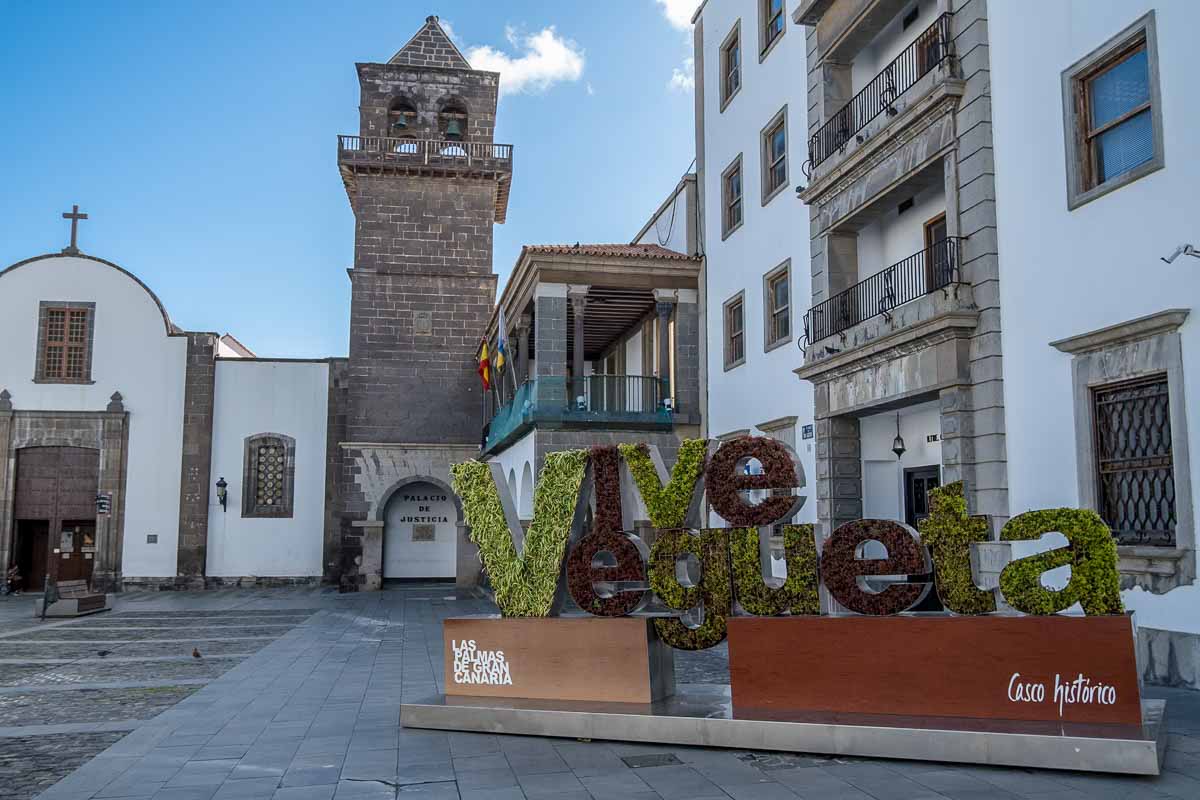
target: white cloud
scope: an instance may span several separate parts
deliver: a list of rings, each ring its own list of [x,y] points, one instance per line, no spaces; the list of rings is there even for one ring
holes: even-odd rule
[[[501,72],[500,94],[542,93],[555,84],[565,81],[578,81],[583,74],[585,63],[584,50],[575,41],[560,36],[554,26],[549,26],[536,33],[524,36],[511,26],[506,26],[505,37],[517,53],[512,55],[485,45],[468,49],[465,54],[474,69]]]
[[[672,75],[667,85],[669,89],[677,91],[690,91],[694,89],[695,83],[695,68],[694,59],[690,57],[685,59],[681,68],[674,68]]]
[[[691,20],[699,4],[699,0],[656,0],[668,22],[677,29],[686,31],[691,29]]]

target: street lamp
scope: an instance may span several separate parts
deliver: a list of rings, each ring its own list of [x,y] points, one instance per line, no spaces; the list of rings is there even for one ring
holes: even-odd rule
[[[217,499],[224,512],[227,510],[227,487],[228,485],[222,475],[216,483]]]

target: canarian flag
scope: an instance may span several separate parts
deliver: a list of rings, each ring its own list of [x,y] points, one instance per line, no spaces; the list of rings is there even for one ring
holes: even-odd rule
[[[498,331],[496,361],[496,368],[498,372],[502,372],[506,361],[506,325],[503,306],[499,307]]]
[[[485,391],[490,390],[490,373],[491,371],[489,353],[486,340],[481,341],[481,350],[479,354],[479,358],[477,370],[482,382]]]

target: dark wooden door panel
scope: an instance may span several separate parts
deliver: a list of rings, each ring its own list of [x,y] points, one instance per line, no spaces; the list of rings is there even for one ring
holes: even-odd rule
[[[19,533],[25,536],[25,541],[17,541],[22,572],[27,587],[41,589],[41,576],[47,571],[59,580],[90,579],[95,552],[95,500],[99,485],[99,450],[68,447],[34,447],[17,450],[15,513]]]

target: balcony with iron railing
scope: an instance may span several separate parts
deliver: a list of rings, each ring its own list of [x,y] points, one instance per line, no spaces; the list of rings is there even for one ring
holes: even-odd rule
[[[360,171],[407,174],[458,175],[473,177],[492,178],[496,180],[496,222],[505,221],[513,167],[513,145],[488,142],[338,135],[338,164],[348,191],[352,191],[356,176]]]
[[[960,238],[950,237],[934,243],[925,249],[888,267],[811,308],[804,318],[805,337],[808,345],[841,333],[877,316],[890,316],[895,308],[961,282],[960,263],[961,255]]]
[[[908,94],[929,74],[937,67],[950,59],[953,53],[952,22],[953,14],[948,12],[940,16],[840,109],[834,113],[809,139],[809,169],[814,171],[846,147],[870,124],[886,113],[889,117],[898,115],[902,99],[910,102],[914,99]]]
[[[669,400],[663,401],[662,383],[657,377],[649,376],[596,374],[577,379],[557,376],[530,379],[517,388],[510,400],[494,410],[484,430],[482,450],[488,454],[513,442],[538,425],[578,428],[600,428],[615,426],[651,429],[668,429],[673,425],[674,415]]]
[[[427,140],[408,138],[368,137],[349,135],[338,135],[339,162],[372,164],[407,164],[425,166],[437,166],[494,171],[512,171],[513,145],[453,140]]]

